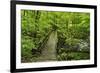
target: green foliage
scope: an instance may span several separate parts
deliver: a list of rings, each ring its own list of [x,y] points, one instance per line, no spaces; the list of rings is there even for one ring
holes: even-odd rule
[[[57,52],[56,54],[57,56],[57,60],[74,60],[89,59],[89,49],[87,53],[79,52],[81,48],[84,50],[85,47],[86,51],[89,47],[90,46],[85,46],[84,44],[81,44],[81,41],[85,41],[82,43],[87,43],[87,45],[91,44],[90,43],[89,41],[90,33],[90,15],[89,13],[77,12],[65,12],[43,11],[25,10],[21,10],[21,48],[22,62],[25,62],[38,61],[39,58],[37,58],[38,54],[32,54],[32,49],[39,50],[38,48],[45,38],[51,30],[55,31],[56,29],[58,38],[57,48]],[[39,49],[42,50],[44,49]],[[83,48],[81,47],[83,46]],[[76,52],[77,50],[78,52]]]

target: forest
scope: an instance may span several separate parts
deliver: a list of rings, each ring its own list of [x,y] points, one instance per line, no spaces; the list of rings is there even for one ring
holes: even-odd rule
[[[90,59],[90,13],[82,12],[69,12],[53,11],[35,10],[21,10],[21,62],[25,63],[30,62],[37,62],[54,61],[64,61],[81,60],[85,60]]]

